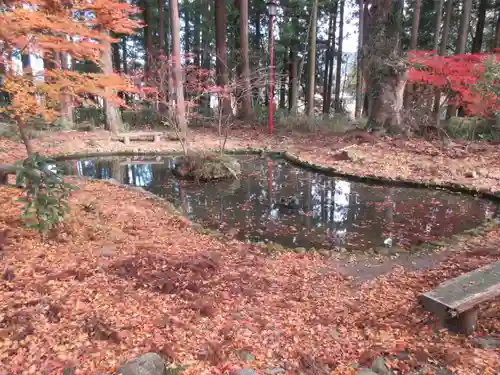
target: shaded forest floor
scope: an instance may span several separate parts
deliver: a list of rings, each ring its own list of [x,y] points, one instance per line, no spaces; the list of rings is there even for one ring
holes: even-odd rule
[[[475,337],[500,332],[499,305],[495,301],[481,307],[478,330],[473,336],[453,335],[438,328],[434,320],[417,305],[417,295],[442,281],[499,259],[500,228],[455,244],[448,255],[426,270],[410,271],[397,266],[390,273],[354,286],[351,279],[340,274],[328,260],[317,254],[288,253],[272,256],[264,254],[259,247],[197,233],[183,221],[140,193],[104,183],[79,181],[80,189],[72,195],[70,216],[56,236],[42,241],[38,234],[24,228],[19,216],[18,189],[0,187],[0,250],[4,277],[0,282],[0,373],[37,373],[63,367],[74,367],[92,374],[112,370],[124,361],[147,351],[156,351],[171,361],[189,366],[191,374],[216,374],[227,365],[256,368],[284,367],[294,374],[327,374],[326,366],[338,368],[338,374],[352,364],[368,365],[379,353],[400,355],[393,366],[402,369],[428,363],[447,366],[462,375],[484,374],[485,368],[499,366],[499,352],[476,348]],[[457,145],[441,149],[439,145],[415,141],[369,139],[368,143],[349,145],[349,139],[291,135],[277,136],[270,141],[264,136],[248,130],[234,133],[227,147],[264,147],[292,151],[314,162],[335,164],[338,168],[360,174],[370,172],[382,176],[453,182],[500,192],[498,146],[485,144]],[[45,152],[109,151],[118,149],[170,150],[179,148],[177,142],[147,143],[128,146],[109,141],[107,133],[60,133],[34,140],[35,148]],[[7,163],[24,157],[23,146],[0,138],[0,162]],[[216,147],[217,139],[207,131],[195,133],[192,144],[198,148]],[[345,147],[356,157],[356,162],[338,162],[331,160],[329,151]]]

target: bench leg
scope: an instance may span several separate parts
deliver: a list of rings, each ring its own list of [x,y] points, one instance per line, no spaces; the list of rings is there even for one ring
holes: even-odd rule
[[[125,145],[129,145],[130,143],[130,138],[128,137],[124,137],[123,140]]]
[[[155,135],[153,141],[154,142],[159,142],[160,140],[160,136],[159,135]]]
[[[468,334],[466,335],[473,333],[476,329],[478,313],[478,309],[473,309],[460,314],[458,317],[446,319],[445,324],[447,328],[451,331],[459,333]]]

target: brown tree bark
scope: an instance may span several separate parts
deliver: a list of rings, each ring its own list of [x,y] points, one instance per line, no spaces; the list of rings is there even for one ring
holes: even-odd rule
[[[152,32],[153,32],[151,24],[153,19],[152,10],[151,0],[142,0],[143,12],[143,18],[145,25],[143,29],[144,35],[144,52],[145,50],[144,61],[145,65],[144,69],[144,73],[146,80],[150,75],[152,69],[151,65],[153,57],[153,39]]]
[[[163,0],[157,0],[158,13],[159,17],[159,31],[158,29],[159,38],[158,51],[159,55],[164,55],[166,50],[165,49],[165,1]]]
[[[286,98],[287,78],[288,74],[287,69],[289,67],[288,60],[289,56],[288,49],[286,46],[283,55],[283,65],[281,73],[280,86],[280,92],[279,105],[280,109],[285,109],[286,107]]]
[[[104,100],[105,129],[115,134],[121,130],[122,126],[122,121],[120,112],[116,105],[112,103],[105,99]],[[101,53],[101,58],[102,72],[105,74],[113,74],[112,52],[112,48],[110,44],[107,44]],[[107,88],[107,94],[110,94],[110,88]]]
[[[333,27],[332,38],[331,53],[329,57],[329,61],[328,88],[327,96],[328,104],[327,102],[328,112],[329,112],[331,107],[332,97],[333,85],[334,59],[336,50],[335,48],[336,32],[337,22],[338,4],[337,0],[333,5]]]
[[[325,67],[323,77],[323,109],[322,111],[325,116],[329,113],[328,86],[328,80],[330,64],[329,65],[330,60],[330,56],[332,53],[332,44],[333,46],[335,41],[332,39],[333,33],[333,26],[334,22],[333,7],[329,11],[328,28],[328,33],[327,48],[325,52],[325,57],[324,59],[325,63]]]
[[[178,0],[170,0],[169,4],[170,6],[170,21],[172,40],[172,71],[175,94],[175,111],[176,125],[180,135],[185,154],[188,150],[187,139],[187,125],[185,115],[185,108],[183,84],[180,47],[180,24]]]
[[[308,52],[308,61],[307,96],[307,115],[310,119],[314,114],[315,79],[316,67],[316,50],[317,28],[317,20],[318,4],[318,0],[314,0],[312,10],[311,24],[309,45]]]
[[[335,112],[340,114],[342,110],[340,94],[341,90],[341,81],[342,57],[343,57],[342,52],[343,39],[344,13],[345,0],[340,0],[339,19],[339,32],[338,41],[337,60],[336,73],[335,96]]]
[[[463,7],[460,22],[458,35],[457,44],[456,54],[465,54],[466,48],[470,23],[472,4],[472,0],[463,0]],[[450,104],[447,109],[446,118],[448,119],[457,115],[457,106],[454,104]]]
[[[418,46],[418,37],[420,20],[421,6],[421,0],[415,0],[415,6],[412,21],[412,25],[410,43],[410,50],[416,50]],[[404,96],[404,108],[409,109],[411,103],[413,90],[413,86],[411,83],[406,85],[406,92]]]
[[[227,57],[226,38],[227,31],[226,28],[226,10],[224,0],[215,0],[215,12],[216,34],[216,65],[217,85],[223,88],[226,88],[229,80],[228,75]],[[223,95],[219,104],[222,106],[222,115],[225,116],[230,115],[231,111],[231,103],[229,95]]]
[[[493,45],[493,49],[500,49],[500,12],[499,12],[496,25],[495,32],[495,37]]]
[[[239,117],[245,119],[250,119],[254,116],[253,112],[251,96],[252,95],[250,81],[249,45],[248,32],[248,0],[239,0],[240,20],[240,75],[242,83],[241,102],[239,109]]]
[[[373,131],[384,130],[395,132],[401,131],[401,112],[403,101],[403,94],[408,74],[406,62],[399,55],[399,32],[401,26],[394,22],[394,14],[401,12],[399,0],[374,0],[369,12],[365,14],[367,30],[367,40],[363,50],[363,72],[369,92],[369,105],[368,128]]]
[[[439,55],[446,55],[449,34],[452,14],[453,10],[453,0],[447,0],[446,4],[445,15],[445,19],[443,27],[443,32],[439,51]],[[434,107],[434,113],[436,124],[439,128],[440,123],[441,111],[441,92],[440,88],[435,90]]]
[[[362,86],[363,82],[361,60],[362,48],[363,44],[364,26],[364,7],[363,0],[358,0],[359,18],[359,27],[358,44],[357,53],[356,76],[356,88],[355,111],[355,119],[359,119],[361,117],[362,101]]]
[[[486,13],[488,6],[489,0],[480,0],[478,8],[478,17],[477,21],[475,34],[473,40],[471,52],[473,53],[477,53],[481,52],[482,46],[483,44],[484,30],[486,22]]]
[[[290,114],[295,115],[297,111],[298,97],[298,58],[296,53],[293,48],[290,48],[289,65],[290,63],[289,72],[289,110]]]
[[[435,2],[435,6],[436,20],[434,33],[433,46],[433,50],[437,52],[438,52],[439,44],[439,40],[442,21],[443,8],[444,4],[444,0],[438,0]]]

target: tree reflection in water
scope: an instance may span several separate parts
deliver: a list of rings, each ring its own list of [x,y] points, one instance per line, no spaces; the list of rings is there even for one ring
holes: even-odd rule
[[[297,168],[282,160],[275,160],[249,155],[239,157],[242,167],[243,177],[238,180],[200,184],[176,179],[170,171],[174,163],[172,158],[114,158],[79,161],[77,165],[78,174],[99,178],[114,178],[123,183],[142,187],[181,206],[190,217],[210,227],[228,231],[239,238],[260,241],[269,240],[287,246],[330,248],[336,246],[360,250],[376,246],[389,245],[405,246],[453,234],[475,226],[487,218],[493,216],[497,209],[495,205],[487,201],[437,190],[389,187],[352,182]],[[286,197],[295,197],[298,201],[298,209],[289,209],[275,203]]]

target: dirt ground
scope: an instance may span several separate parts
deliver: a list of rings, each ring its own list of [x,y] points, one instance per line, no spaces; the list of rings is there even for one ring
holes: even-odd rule
[[[266,255],[258,247],[198,233],[184,221],[139,192],[100,182],[78,181],[79,188],[70,199],[71,212],[67,221],[54,237],[42,240],[37,233],[24,228],[20,218],[19,189],[0,186],[0,251],[4,277],[0,284],[0,373],[28,374],[53,373],[62,368],[76,368],[78,373],[94,374],[112,371],[124,361],[147,351],[158,352],[171,362],[188,366],[188,374],[220,374],[230,368],[285,368],[289,374],[350,374],[349,367],[355,364],[363,366],[381,354],[406,354],[392,362],[392,367],[409,372],[426,364],[438,364],[463,375],[493,373],[500,362],[498,350],[477,348],[475,339],[500,331],[498,300],[482,305],[477,330],[472,336],[454,335],[443,329],[418,305],[417,295],[448,279],[499,259],[500,228],[444,248],[435,262],[416,269],[407,264],[391,265],[377,278],[357,282],[321,255],[288,253],[272,256]],[[228,141],[228,148],[265,146],[274,150],[288,150],[317,163],[334,165],[342,171],[396,178],[458,183],[495,192],[500,192],[499,169],[500,152],[497,146],[488,144],[442,146],[415,140],[368,139],[367,143],[358,144],[355,139],[295,134],[278,135],[270,139],[254,130],[235,132]],[[128,146],[112,141],[106,132],[84,133],[69,132],[44,136],[33,142],[37,150],[50,154],[123,150],[179,150],[177,142],[143,143]],[[10,163],[24,157],[23,145],[0,138],[0,163]],[[215,148],[219,140],[208,130],[194,133],[190,142],[195,149]],[[335,161],[331,156],[335,149],[346,148],[356,161]]]

